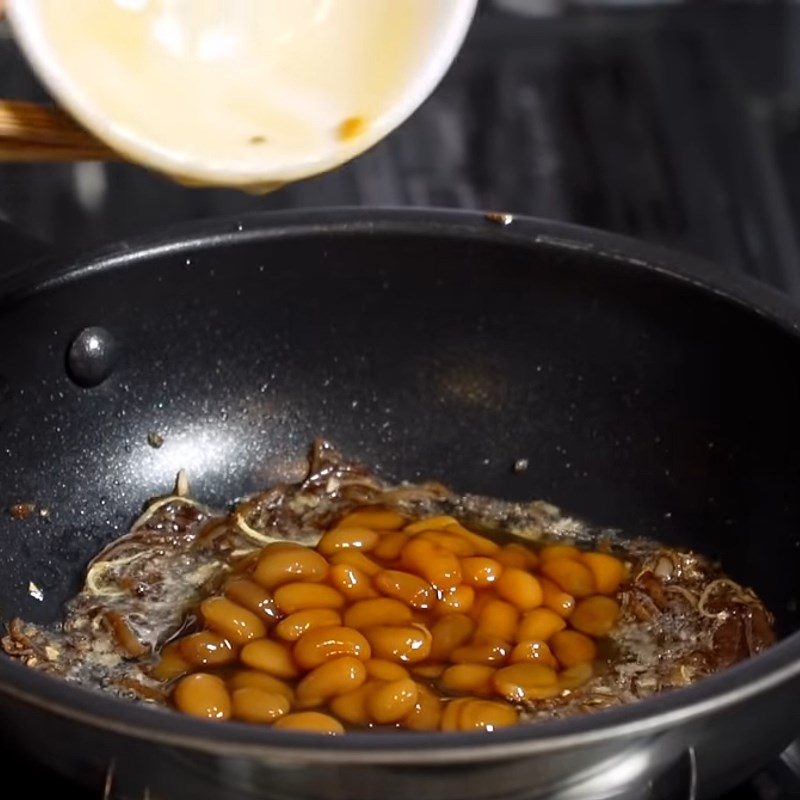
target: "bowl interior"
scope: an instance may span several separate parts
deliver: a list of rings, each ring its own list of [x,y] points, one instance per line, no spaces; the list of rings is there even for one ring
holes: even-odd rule
[[[374,0],[366,4],[357,0],[231,0],[196,3],[183,0],[76,0],[67,4],[50,0],[11,0],[9,11],[17,38],[37,72],[61,104],[95,134],[126,157],[191,182],[264,188],[328,170],[364,151],[402,122],[432,91],[459,50],[474,12],[476,0]]]

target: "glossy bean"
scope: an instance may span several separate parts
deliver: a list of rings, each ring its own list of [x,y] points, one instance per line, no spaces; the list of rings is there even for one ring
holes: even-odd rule
[[[347,550],[341,551],[330,557],[330,565],[347,565],[355,567],[368,576],[373,577],[379,573],[383,568],[382,566],[358,550]]]
[[[397,530],[403,527],[406,521],[405,517],[397,511],[377,508],[363,508],[350,513],[345,516],[336,524],[336,528],[364,527],[379,531],[384,530]]]
[[[291,614],[308,608],[323,608],[340,609],[344,604],[344,597],[332,587],[319,583],[298,582],[285,584],[275,590],[274,599],[277,606],[284,614]]]
[[[374,579],[375,587],[383,594],[396,599],[413,608],[422,610],[430,608],[436,603],[436,594],[431,584],[417,575],[397,570],[385,570],[377,574]]]
[[[369,678],[382,681],[392,681],[399,680],[410,677],[408,670],[399,664],[388,660],[372,658],[366,661],[365,666]]]
[[[404,547],[401,554],[401,562],[404,567],[422,577],[435,588],[443,592],[453,591],[461,582],[461,571],[459,559],[451,552],[440,546],[429,541],[413,538]]]
[[[301,708],[307,708],[323,704],[329,698],[352,691],[362,685],[366,679],[366,670],[362,661],[352,656],[343,656],[324,663],[305,675],[296,687],[296,703]]]
[[[236,577],[228,580],[225,584],[223,590],[227,598],[252,612],[268,625],[272,624],[282,616],[275,605],[271,594],[256,582],[243,577]]]
[[[196,673],[180,679],[173,692],[173,700],[177,708],[184,713],[200,718],[218,721],[229,719],[231,715],[231,699],[223,681],[218,676],[202,673]]]
[[[401,663],[413,663],[423,661],[429,657],[431,649],[432,638],[428,630],[420,626],[389,626],[383,625],[365,628],[363,632],[370,644],[375,657]]]
[[[410,677],[378,684],[366,698],[366,708],[371,718],[378,724],[391,724],[399,721],[411,711],[417,701],[418,693],[417,684]]]
[[[619,615],[619,606],[615,600],[601,595],[595,595],[583,599],[578,602],[573,613],[570,618],[570,625],[579,632],[595,637],[602,637],[607,636],[614,626]]]
[[[259,559],[253,572],[254,580],[265,588],[271,590],[283,585],[294,582],[315,583],[323,581],[327,575],[329,567],[327,562],[320,554],[309,548],[303,547],[290,547],[286,549],[271,550],[265,547],[264,553]]]
[[[492,679],[495,688],[500,695],[512,702],[518,702],[549,698],[557,695],[560,691],[557,675],[554,669],[543,665],[532,663],[519,663],[497,670]]]
[[[278,678],[286,680],[296,678],[299,672],[289,650],[285,644],[270,639],[261,639],[250,643],[243,648],[240,654],[240,661],[250,668],[260,670]]]
[[[413,707],[399,723],[406,729],[418,731],[433,731],[438,730],[440,724],[442,709],[442,703],[438,696],[427,687],[422,684],[417,684],[417,698]]]
[[[478,700],[470,700],[459,709],[458,720],[458,729],[463,731],[480,730],[491,732],[500,728],[516,725],[519,718],[519,713],[511,704],[500,701]]]
[[[213,597],[205,600],[200,604],[201,615],[206,626],[229,640],[232,644],[240,646],[252,640],[264,637],[267,631],[266,626],[257,615],[225,597]]]
[[[287,616],[275,625],[272,632],[279,639],[289,642],[295,642],[307,631],[315,628],[341,625],[342,621],[341,616],[336,610],[324,608],[311,608],[296,612]]]
[[[367,697],[374,687],[376,682],[369,680],[357,688],[333,697],[329,702],[329,708],[338,718],[351,725],[363,727],[370,725],[373,721],[367,710]]]
[[[331,566],[327,581],[348,601],[353,602],[359,600],[377,597],[379,593],[374,590],[370,577],[365,573],[352,565],[340,564]]]
[[[228,688],[232,691],[243,688],[255,688],[269,694],[279,694],[285,697],[291,705],[294,699],[294,691],[288,684],[269,674],[255,670],[239,670],[227,679]]]
[[[565,592],[557,585],[553,582],[543,577],[541,577],[540,582],[542,587],[543,597],[543,605],[563,618],[568,619],[575,607],[575,598],[571,595]]]
[[[439,680],[439,686],[447,691],[454,693],[487,696],[494,694],[494,687],[492,681],[492,677],[496,671],[494,667],[478,664],[467,663],[450,666],[444,671]]]
[[[415,534],[430,530],[445,530],[448,526],[455,525],[459,525],[458,520],[451,516],[440,515],[436,516],[425,517],[406,525],[403,530],[407,534]]]
[[[473,556],[477,553],[475,549],[466,537],[444,531],[423,531],[415,537],[421,540],[429,541],[449,551],[460,558]]]
[[[454,732],[460,730],[460,714],[463,709],[473,698],[458,698],[447,701],[443,708],[440,720],[440,730],[447,732]]]
[[[579,561],[581,560],[581,551],[577,548],[571,545],[549,545],[542,548],[538,551],[538,556],[543,563],[557,559],[564,558]]]
[[[275,693],[269,693],[255,687],[244,687],[234,691],[232,695],[232,716],[236,719],[246,722],[260,724],[268,724],[275,721],[290,710],[290,703],[284,695]]]
[[[195,667],[200,666],[218,667],[236,661],[236,651],[230,641],[212,631],[201,631],[189,635],[178,640],[180,655]]]
[[[549,644],[554,655],[563,667],[570,667],[582,662],[593,662],[597,655],[597,648],[592,639],[582,633],[571,630],[564,630],[552,635]]]
[[[343,734],[345,729],[340,722],[329,715],[318,712],[299,712],[288,714],[280,718],[273,724],[273,728],[330,735]]]
[[[371,648],[363,634],[353,628],[343,626],[316,627],[304,633],[295,644],[292,653],[295,662],[302,670],[312,670],[326,661],[344,656],[353,656],[363,661],[369,659],[371,655]]]
[[[516,645],[511,652],[509,659],[509,663],[538,663],[551,668],[557,669],[559,665],[546,642],[539,640],[523,640]]]
[[[612,595],[616,592],[626,576],[626,568],[622,561],[608,554],[596,552],[582,554],[582,561],[590,570],[594,578],[597,591],[602,594]]]
[[[467,615],[459,614],[451,614],[438,619],[431,628],[432,641],[430,657],[433,661],[443,661],[448,659],[453,650],[465,644],[471,637],[475,630],[475,624]]]
[[[372,550],[371,553],[374,558],[386,562],[392,562],[398,559],[403,548],[410,538],[409,534],[402,532],[392,532],[383,534],[378,542]]]
[[[549,608],[541,607],[525,612],[522,616],[516,630],[515,640],[519,642],[525,640],[535,640],[548,641],[553,634],[565,628],[567,623],[561,616]]]
[[[502,573],[503,569],[503,565],[495,559],[483,556],[466,557],[461,560],[462,579],[464,583],[469,585],[477,589],[485,589],[491,587],[498,579]]]
[[[158,662],[153,668],[151,672],[152,677],[160,681],[169,681],[192,670],[193,664],[181,654],[180,645],[180,641],[174,641],[162,648]]]
[[[585,662],[578,662],[560,672],[558,677],[561,688],[571,690],[579,687],[592,678],[593,674],[593,668],[591,663]]]
[[[371,550],[379,541],[379,534],[369,528],[361,527],[339,528],[326,532],[322,537],[317,545],[318,552],[326,556],[331,556],[338,552],[349,550],[357,550],[363,552]]]
[[[439,678],[443,673],[447,667],[446,663],[426,661],[428,662],[414,664],[410,665],[410,669],[414,676],[420,678],[427,680],[434,680]]]
[[[539,580],[528,572],[517,568],[506,568],[496,583],[495,590],[500,597],[515,605],[519,609],[524,611],[532,609],[541,605],[543,601],[543,593]]]
[[[500,546],[495,542],[484,536],[477,534],[461,525],[459,522],[455,521],[444,526],[443,530],[447,533],[455,534],[465,539],[471,546],[475,555],[482,556],[493,556],[500,550]]]
[[[480,613],[477,622],[477,629],[483,634],[497,637],[506,641],[511,641],[515,638],[520,614],[516,606],[504,600],[496,599],[488,602]]]
[[[343,618],[345,625],[361,630],[377,625],[402,625],[410,623],[412,619],[411,609],[403,603],[393,598],[386,597],[365,600],[354,603],[344,612]]]
[[[475,598],[475,590],[470,586],[462,584],[451,591],[442,594],[435,607],[435,613],[440,616],[457,613],[464,614],[468,613],[474,604]]]
[[[595,582],[591,571],[586,565],[579,561],[568,558],[558,558],[545,562],[541,566],[541,573],[556,584],[565,592],[576,598],[581,598],[592,594],[596,591]]]
[[[501,547],[493,557],[503,566],[507,568],[513,568],[525,570],[535,569],[539,562],[538,558],[534,552],[528,548],[518,543],[511,543]]]
[[[470,643],[457,648],[450,654],[450,661],[457,663],[467,663],[491,665],[498,666],[505,662],[512,649],[508,642],[493,636],[483,636],[477,637]]]

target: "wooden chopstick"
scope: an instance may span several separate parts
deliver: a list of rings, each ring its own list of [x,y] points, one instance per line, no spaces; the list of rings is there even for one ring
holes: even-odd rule
[[[13,162],[105,160],[119,159],[118,155],[95,137],[72,120],[68,115],[56,108],[23,101],[0,100],[0,162]]]

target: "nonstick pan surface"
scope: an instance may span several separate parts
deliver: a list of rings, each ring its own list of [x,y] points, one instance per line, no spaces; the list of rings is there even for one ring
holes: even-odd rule
[[[458,490],[515,499],[543,498],[593,522],[718,556],[735,579],[754,586],[776,614],[785,641],[757,659],[686,690],[599,715],[499,733],[480,744],[465,736],[350,736],[305,750],[311,740],[233,725],[214,727],[190,719],[131,706],[75,689],[0,659],[0,689],[16,701],[90,728],[212,752],[290,752],[319,763],[344,756],[354,761],[425,762],[480,760],[587,746],[597,739],[655,732],[792,687],[782,698],[797,703],[800,648],[797,602],[800,571],[800,345],[797,310],[774,293],[705,263],[603,233],[539,221],[447,212],[341,210],[264,216],[208,223],[120,244],[89,256],[47,261],[7,275],[0,291],[0,505],[33,502],[49,514],[1,521],[0,612],[37,621],[58,620],[64,601],[77,591],[87,559],[128,526],[148,497],[168,491],[179,468],[187,469],[194,496],[218,506],[274,481],[300,477],[310,440],[321,435],[393,479],[438,479]],[[762,719],[761,745],[745,760],[731,747],[739,772],[778,750],[792,728]],[[76,358],[75,339],[91,327],[99,357]],[[43,591],[43,601],[30,596],[30,581]],[[524,473],[511,469],[521,457],[529,461]],[[147,441],[154,432],[165,440],[157,449]]]

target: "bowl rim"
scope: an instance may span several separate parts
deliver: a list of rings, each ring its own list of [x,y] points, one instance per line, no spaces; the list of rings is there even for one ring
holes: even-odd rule
[[[763,653],[687,687],[667,692],[635,703],[586,715],[503,729],[488,736],[483,733],[349,733],[341,738],[257,728],[233,721],[222,725],[132,703],[75,686],[24,666],[5,656],[0,657],[0,692],[26,704],[109,732],[220,756],[290,759],[304,763],[434,764],[474,762],[539,754],[616,738],[656,733],[738,704],[800,678],[800,631],[796,631]],[[656,276],[669,283],[679,283],[740,308],[742,313],[755,314],[800,343],[800,309],[774,289],[701,259],[614,234],[551,221],[518,216],[432,209],[365,209],[339,208],[263,213],[184,224],[76,256],[44,261],[0,280],[0,308],[29,295],[56,288],[107,270],[134,268],[140,262],[169,254],[185,258],[208,248],[224,248],[245,242],[328,236],[359,238],[383,234],[468,240],[541,251],[563,257],[580,251],[611,267]]]

